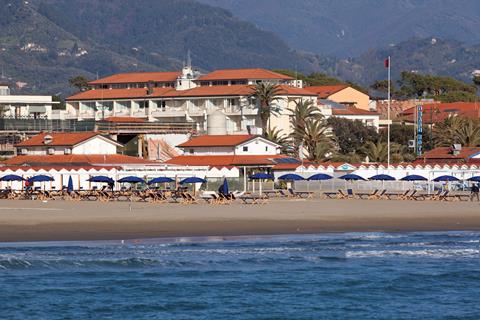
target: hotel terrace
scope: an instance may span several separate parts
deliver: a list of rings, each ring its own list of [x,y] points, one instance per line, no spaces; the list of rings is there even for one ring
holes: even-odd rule
[[[311,101],[317,105],[320,112],[327,116],[352,116],[351,108],[356,109],[356,101],[343,96],[341,98],[350,103],[347,107],[329,100],[321,99],[317,92],[305,89],[301,80],[264,69],[239,69],[219,70],[203,75],[187,66],[180,72],[153,72],[117,74],[90,82],[90,90],[78,93],[67,98],[64,118],[69,119],[102,121],[112,117],[134,118],[174,127],[180,124],[191,124],[192,130],[198,133],[206,133],[209,116],[219,111],[224,114],[226,131],[229,134],[259,134],[261,125],[258,113],[258,103],[253,95],[253,85],[263,81],[280,86],[279,99],[273,102],[279,114],[271,117],[271,126],[280,129],[287,135],[290,131],[290,114],[298,101]],[[378,126],[378,121],[372,120],[372,116],[378,118],[377,114],[357,109],[356,116],[369,125]],[[331,112],[336,107],[349,108],[348,112]],[[348,87],[341,87],[343,92],[349,92]]]

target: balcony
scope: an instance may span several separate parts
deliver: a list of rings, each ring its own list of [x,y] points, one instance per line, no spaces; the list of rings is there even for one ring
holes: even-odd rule
[[[184,109],[176,108],[166,108],[164,109],[157,109],[151,112],[151,116],[156,117],[185,117],[185,111]]]

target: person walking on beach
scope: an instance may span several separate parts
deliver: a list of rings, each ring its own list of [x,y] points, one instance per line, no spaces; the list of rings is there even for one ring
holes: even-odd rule
[[[471,188],[470,200],[473,201],[474,197],[476,197],[476,198],[477,203],[480,199],[479,198],[479,194],[480,190],[479,185],[475,184],[473,184]]]

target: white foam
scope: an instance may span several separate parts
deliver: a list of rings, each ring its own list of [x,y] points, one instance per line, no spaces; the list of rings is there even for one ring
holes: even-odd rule
[[[396,257],[400,256],[407,257],[419,257],[440,258],[459,257],[474,258],[472,257],[480,258],[480,250],[476,249],[424,249],[420,250],[383,250],[361,251],[346,251],[346,258],[356,258],[379,257]]]

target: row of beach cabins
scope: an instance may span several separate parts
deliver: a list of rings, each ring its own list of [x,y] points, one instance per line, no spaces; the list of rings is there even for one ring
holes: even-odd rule
[[[24,185],[23,190],[17,190],[7,187],[0,191],[0,199],[8,199],[41,200],[45,201],[57,199],[79,201],[127,201],[134,202],[138,201],[158,203],[172,202],[177,203],[191,204],[203,201],[213,204],[230,204],[236,201],[247,204],[266,204],[271,198],[306,199],[317,197],[333,199],[380,199],[413,200],[440,200],[445,201],[456,200],[461,201],[472,200],[474,196],[478,199],[478,189],[476,185],[469,191],[452,191],[447,186],[453,182],[461,182],[461,180],[451,175],[445,175],[437,177],[432,181],[443,183],[442,188],[432,192],[426,192],[415,188],[393,192],[381,187],[367,192],[357,192],[348,184],[357,181],[390,181],[398,181],[393,177],[386,174],[379,174],[366,179],[356,174],[351,173],[335,178],[330,175],[322,173],[314,174],[307,178],[292,173],[279,176],[277,180],[286,183],[286,188],[262,190],[262,182],[275,180],[273,175],[266,173],[257,173],[248,177],[252,181],[259,181],[257,192],[229,191],[228,179],[224,179],[217,191],[206,191],[196,192],[196,186],[203,185],[208,181],[199,177],[187,177],[178,182],[170,177],[158,177],[148,180],[134,176],[124,177],[116,181],[108,176],[92,176],[87,180],[102,187],[95,186],[90,190],[74,190],[72,176],[68,180],[68,184],[60,190],[46,190],[44,183],[51,182],[55,179],[47,175],[37,175],[27,178],[12,174],[6,175],[0,178],[0,182],[21,181]],[[345,190],[319,192],[309,191],[300,191],[292,188],[291,184],[300,181],[324,181],[333,179],[340,179],[345,181]],[[419,175],[408,175],[398,180],[407,182],[428,183],[428,179]],[[471,184],[480,183],[480,176],[474,176],[466,180]],[[114,189],[115,182],[124,185],[118,190]]]

